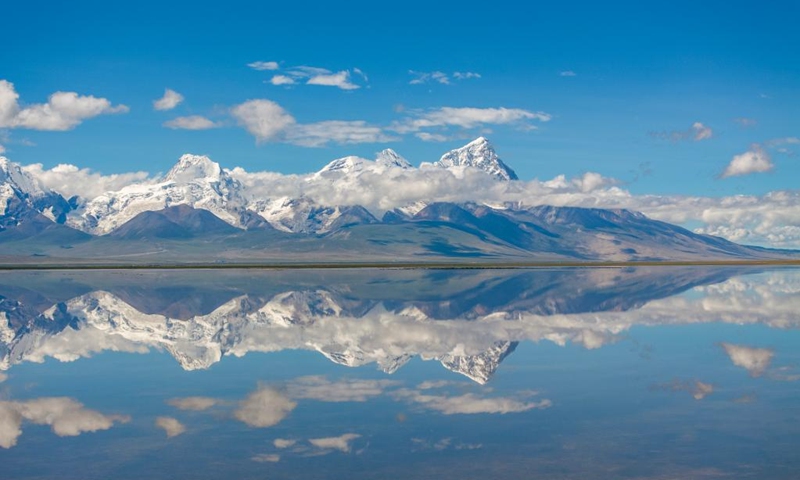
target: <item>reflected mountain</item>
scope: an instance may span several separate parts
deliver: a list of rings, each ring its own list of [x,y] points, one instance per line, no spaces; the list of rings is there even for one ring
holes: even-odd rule
[[[784,270],[766,272],[744,267],[655,267],[629,268],[445,271],[397,270],[353,271],[58,272],[0,273],[0,369],[6,370],[22,362],[42,362],[48,357],[67,362],[105,351],[144,353],[153,349],[170,352],[185,370],[207,369],[227,355],[242,356],[252,352],[274,352],[291,349],[316,350],[335,363],[352,367],[375,363],[385,372],[393,373],[414,357],[440,362],[445,368],[485,384],[519,342],[548,340],[561,345],[571,342],[593,349],[613,341],[634,325],[707,322],[756,322],[780,329],[800,326],[800,283]]]

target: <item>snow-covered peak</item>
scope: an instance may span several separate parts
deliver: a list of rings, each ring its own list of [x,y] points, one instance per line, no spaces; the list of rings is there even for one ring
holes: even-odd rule
[[[517,180],[518,178],[515,172],[500,159],[492,146],[485,137],[479,137],[461,148],[452,150],[444,155],[434,165],[442,168],[463,167],[470,167],[480,169],[492,175],[499,180]]]
[[[412,168],[412,165],[407,160],[392,149],[385,149],[377,153],[375,162],[379,165],[387,167],[398,167],[404,169]]]
[[[355,156],[348,156],[334,160],[329,163],[318,172],[317,175],[322,175],[334,173],[341,174],[347,174],[360,173],[372,162],[363,158]]]
[[[23,194],[26,194],[33,198],[45,196],[48,192],[41,186],[38,180],[25,171],[17,164],[11,161],[6,157],[0,155],[0,184],[10,184],[11,187]]]
[[[184,183],[199,179],[207,178],[214,180],[219,180],[222,171],[220,165],[206,156],[188,154],[184,154],[179,160],[165,176],[165,181],[173,181],[177,183]]]

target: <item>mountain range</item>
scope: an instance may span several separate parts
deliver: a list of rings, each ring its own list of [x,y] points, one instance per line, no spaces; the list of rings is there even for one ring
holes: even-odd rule
[[[37,261],[162,262],[319,261],[424,261],[448,259],[473,260],[632,261],[793,258],[796,253],[739,245],[721,238],[699,234],[628,210],[528,205],[518,202],[490,205],[477,202],[452,203],[432,198],[381,211],[356,204],[321,204],[311,195],[255,195],[235,175],[207,157],[186,154],[161,178],[135,183],[87,200],[79,197],[68,198],[46,188],[18,165],[0,156],[0,244],[5,244],[0,259],[15,262],[35,257]],[[323,182],[341,191],[357,189],[359,177],[367,175],[394,178],[416,169],[405,158],[388,148],[371,160],[352,156],[334,160],[313,175],[296,178],[296,182]],[[419,169],[435,169],[452,173],[453,181],[468,173],[486,175],[488,182],[517,182],[517,174],[501,160],[488,140],[482,137],[443,155],[439,161],[420,165]]]

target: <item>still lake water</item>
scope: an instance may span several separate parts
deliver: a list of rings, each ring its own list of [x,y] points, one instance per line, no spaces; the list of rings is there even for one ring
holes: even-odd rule
[[[637,478],[800,478],[800,269],[655,267],[633,268],[445,271],[403,270],[250,271],[0,272],[0,479],[217,478]]]

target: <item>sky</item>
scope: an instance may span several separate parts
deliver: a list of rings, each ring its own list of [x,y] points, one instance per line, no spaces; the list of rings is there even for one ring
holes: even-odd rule
[[[121,8],[102,2],[76,1],[61,5],[33,0],[5,5],[0,39],[7,47],[0,52],[0,151],[22,165],[41,164],[44,170],[66,163],[107,175],[135,171],[166,172],[183,153],[204,154],[228,168],[296,174],[315,171],[333,159],[351,154],[369,158],[389,146],[414,163],[429,162],[481,135],[489,138],[504,161],[525,181],[597,172],[634,195],[705,196],[762,195],[795,189],[800,173],[800,106],[797,17],[800,7],[796,2],[538,2],[534,3],[404,2],[401,7],[368,2],[283,4],[238,2],[138,2]]]

